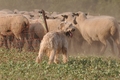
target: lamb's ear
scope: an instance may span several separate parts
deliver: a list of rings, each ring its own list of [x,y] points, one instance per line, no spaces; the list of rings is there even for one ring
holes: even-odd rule
[[[64,26],[65,22],[61,22],[59,26],[58,27],[59,31],[60,29],[61,31]]]

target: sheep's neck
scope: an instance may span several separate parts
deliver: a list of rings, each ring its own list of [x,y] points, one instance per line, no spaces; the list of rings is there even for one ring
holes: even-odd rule
[[[78,26],[79,29],[81,33],[81,25],[87,18],[85,16],[80,16],[77,20],[78,24],[77,28]]]
[[[84,20],[88,19],[84,16],[82,16],[78,18],[80,25]]]

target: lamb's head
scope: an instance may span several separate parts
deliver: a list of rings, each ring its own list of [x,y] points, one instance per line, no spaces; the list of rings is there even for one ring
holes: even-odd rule
[[[73,32],[75,31],[75,27],[71,24],[73,23],[65,22],[61,22],[60,27],[59,25],[58,29],[64,32],[66,36],[71,37],[73,36]]]

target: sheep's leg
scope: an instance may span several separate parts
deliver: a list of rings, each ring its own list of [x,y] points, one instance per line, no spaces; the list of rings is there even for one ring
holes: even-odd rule
[[[6,35],[4,38],[5,42],[5,46],[7,50],[8,48],[7,39]]]
[[[120,55],[120,46],[119,41],[116,41],[117,46],[119,53],[119,57]]]
[[[84,53],[86,54],[90,54],[91,53],[91,49],[92,45],[90,44],[88,44],[87,49],[85,49]]]
[[[38,44],[40,44],[40,40],[38,39],[36,39],[35,42],[35,47],[38,47]]]
[[[7,40],[9,40],[10,48],[12,47],[13,39],[14,41],[14,36],[13,35],[8,37],[10,38]]]
[[[120,44],[119,37],[119,33],[117,31],[112,37],[116,44],[119,52],[119,58],[120,56]]]
[[[24,43],[24,38],[25,34],[19,30],[22,30],[20,29],[12,29],[12,31],[14,35],[17,40],[18,45],[19,49],[20,53],[21,52],[25,42]]]
[[[27,39],[28,47],[28,51],[35,51],[35,50],[32,44],[33,44],[34,39],[34,35],[33,34],[29,34],[29,38],[25,38]],[[27,34],[27,36],[28,36],[28,35]]]
[[[100,54],[103,54],[105,51],[107,47],[107,44],[105,39],[101,38],[100,40],[102,44],[102,48],[101,49]]]
[[[99,53],[101,48],[101,43],[97,41],[96,41],[94,45],[95,45],[96,49],[97,50],[93,53]]]
[[[103,54],[105,51],[107,46],[103,44],[102,49],[101,48],[100,54]]]
[[[91,46],[93,41],[92,40],[89,36],[88,38],[86,38],[87,43],[88,41],[88,46],[86,47],[88,47],[86,51],[86,53],[90,53],[91,51]]]
[[[22,51],[22,49],[24,46],[25,42],[24,37],[21,37],[20,44],[20,51]]]
[[[117,46],[119,53],[119,57],[120,55],[120,44],[119,39],[115,38],[117,39],[114,39],[115,42]]]
[[[0,41],[0,47],[2,47],[4,43],[4,41]]]
[[[24,39],[24,37],[22,33],[21,35],[21,39],[17,39],[18,45],[19,50],[17,51],[21,52],[25,42]]]
[[[110,37],[108,40],[108,41],[110,44],[112,51],[113,54],[115,54],[113,41]]]
[[[19,41],[16,37],[15,40],[14,44],[13,44],[16,49],[19,49]]]
[[[16,48],[18,48],[18,52],[21,52],[25,42],[24,39],[24,38],[23,34],[20,34],[18,39],[17,37],[16,40]]]
[[[49,60],[48,64],[50,64],[54,61],[55,53],[57,51],[53,50],[52,50],[49,57]]]
[[[28,50],[31,51],[35,51],[35,50],[32,44],[33,44],[33,40],[29,40],[29,41],[28,45],[29,43]]]

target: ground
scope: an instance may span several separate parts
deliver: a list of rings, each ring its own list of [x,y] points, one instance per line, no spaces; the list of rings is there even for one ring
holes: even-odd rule
[[[43,57],[46,59],[43,59],[42,63],[38,64],[35,61],[36,55],[37,57],[37,52],[28,52],[22,51],[24,52],[19,53],[15,50],[13,49],[10,51],[5,51],[7,50],[3,49],[4,48],[0,49],[0,80],[8,80],[6,79],[13,80],[49,80],[99,80],[119,80],[120,78],[120,60],[115,58],[109,57],[104,57],[86,56],[82,56],[80,55],[76,57],[77,56],[69,56],[69,60],[68,63],[65,64],[61,62],[60,64],[54,64],[48,65],[47,62],[48,57]]]

